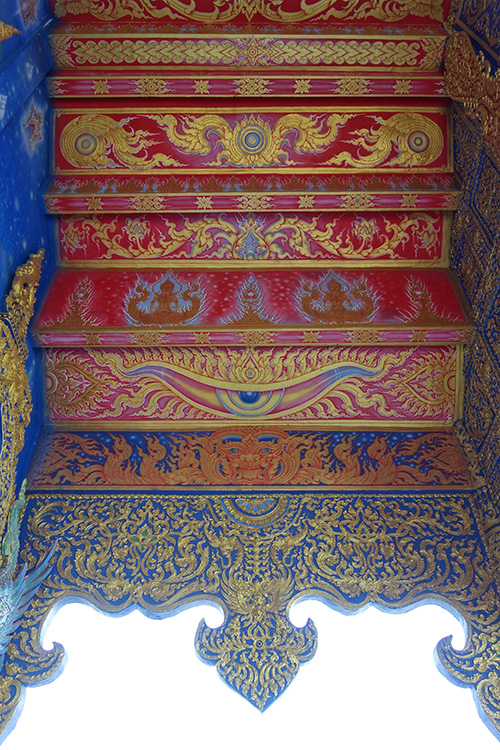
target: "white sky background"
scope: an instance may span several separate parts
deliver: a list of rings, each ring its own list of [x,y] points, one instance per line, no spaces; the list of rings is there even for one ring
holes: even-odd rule
[[[436,605],[422,606],[407,613],[387,614],[373,608],[349,617],[336,612],[319,602],[307,601],[294,606],[291,620],[302,626],[310,615],[318,628],[319,644],[315,658],[303,665],[288,690],[263,714],[223,683],[213,667],[203,664],[196,656],[193,643],[196,627],[203,616],[213,628],[223,617],[214,607],[198,606],[162,620],[151,620],[137,611],[120,618],[106,616],[83,604],[67,604],[56,614],[47,631],[44,644],[47,649],[56,640],[64,645],[69,658],[63,674],[50,684],[27,689],[25,706],[17,725],[2,745],[2,750],[68,750],[135,749],[265,750],[272,748],[327,750],[417,750],[500,750],[500,744],[479,719],[470,690],[454,686],[436,669],[433,652],[438,639],[452,633],[456,648],[464,644],[462,625],[448,612]]]

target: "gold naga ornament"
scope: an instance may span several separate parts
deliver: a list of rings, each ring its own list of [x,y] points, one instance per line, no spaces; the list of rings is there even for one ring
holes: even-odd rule
[[[8,515],[15,502],[17,462],[17,458],[23,447],[25,431],[30,419],[32,407],[30,389],[25,364],[29,354],[26,340],[27,328],[33,313],[35,294],[40,278],[44,251],[40,250],[37,254],[33,254],[25,264],[17,268],[11,290],[6,299],[6,312],[0,314],[0,390],[2,442],[0,452],[0,538],[3,533]]]
[[[269,165],[278,163],[287,164],[295,164],[283,147],[286,136],[292,130],[297,131],[299,135],[293,146],[293,150],[299,153],[306,151],[315,151],[325,149],[336,137],[339,127],[347,122],[349,115],[333,114],[328,117],[325,130],[323,123],[319,123],[312,117],[295,113],[291,113],[281,117],[273,127],[259,117],[249,115],[232,127],[225,118],[215,114],[210,114],[187,118],[180,131],[178,119],[171,115],[158,115],[153,118],[162,126],[171,142],[189,154],[210,154],[213,150],[213,145],[207,138],[208,131],[215,131],[219,137],[222,148],[214,161],[210,162],[210,166],[218,166],[226,162],[236,166],[248,167]]]
[[[289,113],[282,116],[272,125],[259,116],[252,114],[233,124],[225,117],[215,113],[179,117],[172,114],[150,114],[146,117],[163,129],[165,140],[182,154],[210,157],[203,163],[205,167],[224,166],[255,168],[296,165],[293,154],[319,153],[329,148],[336,142],[340,128],[357,115],[350,113],[332,113],[323,119],[317,116]],[[444,136],[438,124],[422,113],[402,112],[389,117],[371,116],[374,123],[371,127],[354,130],[352,138],[346,142],[358,147],[357,151],[343,151],[322,162],[321,166],[352,167],[359,169],[399,166],[405,168],[424,167],[433,163],[443,151]],[[162,152],[148,155],[147,148],[158,144],[158,134],[142,129],[134,130],[130,116],[117,121],[104,114],[84,114],[76,117],[64,127],[60,140],[61,153],[71,165],[81,168],[132,167],[141,170],[154,167],[186,167],[188,163],[181,163],[172,156]],[[293,131],[297,136],[290,144],[289,137]]]

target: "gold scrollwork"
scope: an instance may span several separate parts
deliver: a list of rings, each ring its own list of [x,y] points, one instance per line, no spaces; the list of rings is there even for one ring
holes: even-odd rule
[[[231,393],[242,390],[234,386],[240,383],[261,394],[263,414],[271,411],[282,396],[278,418],[301,420],[332,419],[342,413],[347,418],[360,418],[370,411],[379,419],[401,419],[402,412],[415,420],[453,419],[456,385],[457,354],[454,349],[430,348],[417,354],[411,347],[392,350],[353,347],[313,348],[306,352],[278,347],[260,351],[249,348],[242,350],[172,347],[151,350],[135,349],[116,351],[89,350],[79,353],[55,350],[46,358],[48,408],[54,419],[120,418],[126,412],[140,418],[203,419],[247,417],[247,407]],[[331,378],[318,394],[314,392],[316,379],[328,373]],[[333,378],[347,362],[353,368],[349,377]],[[199,382],[204,384],[203,394],[199,390]],[[176,384],[172,387],[167,382],[173,378]],[[147,372],[144,366],[146,356],[148,360]],[[379,388],[373,387],[376,378]]]
[[[0,389],[1,423],[0,476],[0,537],[4,530],[10,510],[13,506],[16,498],[16,481],[17,459],[23,447],[25,431],[30,419],[32,406],[30,389],[25,365],[28,355],[26,336],[29,322],[33,314],[36,290],[40,279],[41,267],[44,251],[40,250],[37,254],[33,254],[25,264],[17,268],[11,290],[6,299],[6,312],[0,314]]]
[[[357,136],[349,141],[358,147],[358,157],[347,151],[337,154],[324,163],[337,166],[346,165],[365,169],[377,167],[382,164],[386,167],[397,165],[403,167],[421,167],[431,164],[443,152],[444,140],[441,128],[431,119],[419,113],[398,113],[385,120],[380,116],[375,117],[376,125],[355,131]],[[359,147],[368,153],[359,155]]]
[[[284,147],[286,138],[292,130],[298,132],[298,137],[290,148],[297,153],[311,152],[326,149],[336,137],[339,127],[347,122],[353,115],[331,114],[325,123],[319,121],[313,116],[291,113],[280,117],[273,128],[259,116],[249,115],[232,127],[224,117],[216,114],[207,114],[199,116],[187,116],[181,121],[172,114],[151,116],[164,129],[170,141],[184,152],[190,154],[207,155],[213,152],[214,144],[208,136],[212,131],[218,138],[217,147],[221,147],[216,157],[207,165],[218,166],[228,163],[235,166],[248,167],[281,164],[294,165],[294,161]]]
[[[351,232],[338,230],[336,220],[330,221],[321,229],[315,216],[309,222],[297,216],[279,214],[267,227],[256,215],[248,214],[239,221],[220,215],[216,217],[207,216],[193,221],[188,217],[182,227],[164,218],[159,239],[151,238],[151,222],[145,217],[129,218],[121,231],[117,230],[117,220],[107,221],[96,216],[83,219],[77,216],[70,218],[64,229],[64,242],[69,254],[84,246],[87,236],[106,250],[102,259],[133,259],[140,258],[157,259],[168,255],[184,259],[208,256],[219,259],[269,260],[318,257],[311,244],[316,242],[332,259],[365,260],[395,257],[396,249],[413,235],[430,255],[438,243],[438,232],[432,217],[424,213],[402,215],[397,222],[384,218],[384,230],[372,219],[359,217],[354,220]],[[143,242],[149,236],[149,241]]]
[[[294,628],[286,614],[296,596],[320,595],[339,608],[358,609],[370,602],[393,608],[407,607],[433,595],[457,608],[467,621],[470,636],[465,651],[455,652],[448,641],[441,641],[439,655],[447,668],[462,682],[474,685],[492,721],[498,723],[498,713],[491,715],[494,702],[482,693],[498,684],[498,601],[468,495],[435,493],[403,494],[257,493],[128,494],[35,496],[27,526],[29,538],[22,555],[30,567],[38,564],[58,539],[57,561],[38,598],[33,601],[8,652],[7,677],[25,684],[51,675],[61,651],[44,652],[39,643],[42,626],[53,605],[64,597],[82,596],[106,611],[119,612],[135,604],[157,613],[166,613],[203,597],[219,603],[227,614],[222,626],[210,629],[202,620],[196,636],[196,647],[202,659],[215,664],[222,678],[262,710],[290,683],[301,664],[313,656],[317,639],[315,625],[309,620],[304,628]],[[15,700],[6,692],[4,703]]]
[[[207,7],[208,3],[195,0],[188,4],[180,0],[143,0],[140,4],[132,0],[109,0],[105,5],[99,0],[57,0],[55,6],[55,14],[59,17],[69,14],[89,13],[100,20],[156,18],[186,19],[204,23],[225,23],[243,14],[248,20],[259,14],[269,21],[295,23],[314,18],[323,20],[330,19],[349,19],[357,20],[372,18],[382,21],[395,21],[403,19],[409,14],[421,17],[429,17],[439,21],[443,20],[442,0],[314,0],[308,3],[301,2],[298,9],[284,10],[282,0],[216,0]]]
[[[149,158],[138,155],[141,151],[154,143],[147,131],[141,130],[127,130],[126,126],[130,118],[124,118],[118,122],[110,117],[100,114],[85,114],[75,118],[66,125],[60,137],[60,145],[63,156],[71,164],[80,168],[99,168],[123,166],[134,167],[142,169],[159,166],[180,166],[179,162],[167,155],[158,153]],[[111,151],[117,160],[110,159],[108,155]]]

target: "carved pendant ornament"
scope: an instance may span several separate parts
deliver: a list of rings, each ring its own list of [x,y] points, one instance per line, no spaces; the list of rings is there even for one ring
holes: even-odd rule
[[[302,629],[293,626],[287,616],[291,603],[302,597],[319,596],[333,606],[354,611],[371,602],[390,609],[409,606],[434,597],[453,607],[467,622],[468,638],[464,651],[456,651],[446,637],[437,645],[440,662],[456,682],[473,687],[487,716],[496,724],[499,715],[498,690],[500,677],[498,592],[471,501],[473,496],[465,491],[445,494],[437,488],[419,494],[403,493],[295,491],[268,492],[242,488],[210,494],[201,490],[174,492],[45,494],[31,495],[25,521],[25,544],[21,556],[31,568],[43,561],[57,540],[53,567],[27,610],[8,650],[1,680],[2,721],[5,727],[16,709],[24,687],[52,678],[61,667],[64,654],[60,644],[46,652],[39,643],[42,627],[53,606],[66,597],[80,597],[109,612],[122,612],[137,607],[161,616],[193,601],[208,600],[220,604],[227,615],[222,626],[212,629],[202,620],[195,637],[196,649],[203,660],[216,666],[222,679],[261,710],[268,708],[296,675],[301,664],[314,656],[318,636],[311,620]]]

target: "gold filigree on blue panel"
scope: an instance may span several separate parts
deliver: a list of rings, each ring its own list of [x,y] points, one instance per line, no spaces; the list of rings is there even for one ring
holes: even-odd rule
[[[455,608],[466,620],[469,630],[468,646],[462,653],[455,651],[443,641],[438,654],[453,677],[474,687],[491,722],[500,728],[500,713],[490,693],[500,688],[500,663],[492,658],[500,643],[500,612],[497,585],[489,563],[486,545],[468,492],[385,493],[261,492],[240,490],[212,493],[189,491],[178,493],[31,495],[22,556],[31,568],[40,563],[58,540],[52,571],[31,603],[9,647],[0,683],[1,710],[5,727],[22,692],[21,686],[46,680],[59,670],[63,656],[60,646],[45,652],[40,644],[40,633],[50,611],[67,597],[82,598],[108,612],[122,612],[137,607],[160,616],[195,601],[208,600],[219,604],[227,616],[221,627],[211,628],[202,621],[196,635],[196,648],[202,659],[215,665],[224,681],[261,710],[268,708],[294,678],[301,664],[313,657],[318,636],[312,621],[298,629],[288,619],[289,608],[299,597],[318,596],[339,609],[354,610],[372,603],[392,609],[411,606],[434,597]]]
[[[466,185],[475,174],[480,156],[484,148],[484,144],[478,127],[467,116],[463,105],[454,105],[453,112],[454,136],[454,161],[455,173],[461,181],[462,185]]]
[[[500,320],[499,316],[500,284],[500,224],[497,206],[500,187],[500,168],[498,160],[498,83],[498,74],[493,77],[480,60],[472,64],[476,58],[470,41],[465,34],[458,34],[450,42],[449,58],[452,62],[449,72],[458,93],[467,91],[467,97],[458,96],[466,105],[454,105],[455,135],[455,153],[462,183],[462,197],[453,221],[450,257],[472,310],[472,316],[477,328],[475,335],[466,350],[465,366],[464,426],[468,432],[475,455],[471,461],[478,466],[488,487],[477,497],[478,508],[489,496],[497,517],[500,492],[499,449],[500,411]],[[500,559],[495,551],[491,554],[496,565],[500,565]],[[469,62],[465,66],[461,56],[462,52]],[[494,103],[490,108],[485,98]]]
[[[301,664],[311,659],[315,652],[317,643],[316,628],[310,619],[304,628],[296,628],[284,614],[268,613],[263,617],[256,617],[249,613],[245,614],[239,613],[228,616],[225,623],[218,629],[209,628],[203,620],[200,624],[196,634],[195,644],[198,654],[207,663],[214,663],[221,678],[261,710],[265,710],[281,693],[296,675]]]

